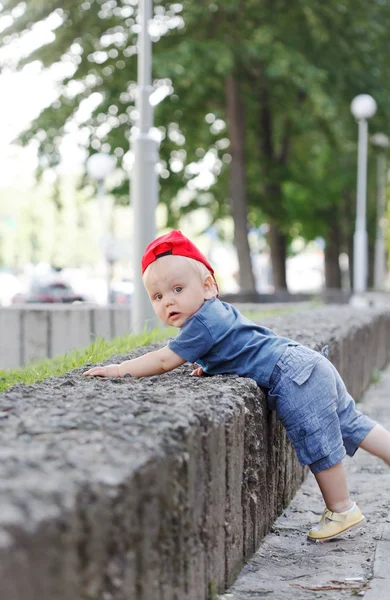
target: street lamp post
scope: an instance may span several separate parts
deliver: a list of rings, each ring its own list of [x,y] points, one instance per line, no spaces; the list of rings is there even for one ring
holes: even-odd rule
[[[367,170],[367,157],[368,125],[367,120],[375,114],[377,106],[375,101],[369,94],[362,94],[355,97],[351,104],[351,112],[358,122],[358,157],[357,180],[357,193],[356,224],[354,238],[354,292],[358,293],[366,291],[367,286],[368,264],[368,247],[366,225],[366,204]]]
[[[148,24],[152,16],[152,0],[139,0],[139,19],[140,31],[138,37],[138,93],[136,106],[138,113],[138,131],[132,136],[131,143],[134,159],[131,181],[131,204],[133,208],[133,255],[134,289],[132,304],[132,330],[137,333],[142,332],[145,327],[153,327],[156,323],[156,318],[142,282],[141,269],[141,263],[142,255],[148,243],[154,239],[156,232],[155,212],[158,200],[158,184],[156,168],[158,157],[158,142],[152,135],[151,130],[153,123],[153,110],[150,101],[150,95],[153,89],[151,83],[151,64],[152,44],[148,29]]]
[[[86,164],[88,174],[90,178],[96,180],[98,185],[98,191],[97,195],[99,216],[99,241],[102,254],[105,285],[105,303],[109,302],[110,296],[109,292],[110,288],[110,270],[108,256],[108,230],[104,212],[105,186],[105,179],[115,168],[116,164],[116,160],[113,156],[103,153],[95,153],[88,158]]]
[[[377,162],[377,203],[375,249],[374,260],[374,287],[378,290],[384,287],[386,276],[386,259],[385,236],[384,226],[385,206],[386,174],[386,151],[390,145],[390,141],[388,136],[382,133],[375,133],[370,139],[372,144],[378,149]]]

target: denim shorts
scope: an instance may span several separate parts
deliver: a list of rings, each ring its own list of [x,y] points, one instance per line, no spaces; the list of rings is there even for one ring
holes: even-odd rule
[[[308,465],[314,474],[338,464],[346,454],[353,456],[361,442],[377,423],[356,409],[354,400],[347,391],[344,383],[337,370],[322,354],[301,345],[291,345],[284,352],[278,361],[270,379],[270,388],[268,394],[268,404],[270,408],[275,409],[296,452],[299,461],[303,466]]]

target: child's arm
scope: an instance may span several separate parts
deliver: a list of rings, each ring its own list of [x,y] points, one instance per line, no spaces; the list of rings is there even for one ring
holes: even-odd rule
[[[159,350],[150,352],[140,357],[122,362],[123,363],[104,366],[100,366],[94,367],[85,372],[84,375],[89,376],[97,376],[117,378],[123,377],[127,374],[136,377],[148,376],[165,373],[174,369],[187,362],[166,346]]]

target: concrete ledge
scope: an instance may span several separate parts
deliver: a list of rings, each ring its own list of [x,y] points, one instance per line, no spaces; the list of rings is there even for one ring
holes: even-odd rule
[[[175,600],[204,600],[210,596],[210,589],[220,593],[233,582],[244,561],[257,548],[259,541],[301,484],[304,475],[274,414],[267,410],[265,397],[252,380],[232,377],[191,378],[189,365],[163,376],[140,379],[111,380],[83,379],[79,370],[28,388],[19,384],[0,397],[0,598],[7,600]],[[263,324],[317,349],[329,343],[330,357],[358,397],[368,385],[373,370],[384,366],[390,356],[390,309],[354,309],[337,306],[268,318]],[[108,363],[126,358],[117,356]]]

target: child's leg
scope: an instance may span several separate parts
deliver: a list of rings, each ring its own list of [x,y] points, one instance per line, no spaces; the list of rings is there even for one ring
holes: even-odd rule
[[[372,454],[380,458],[390,465],[390,432],[377,423],[374,427],[360,443],[360,447]]]
[[[322,493],[326,505],[329,510],[333,512],[343,512],[350,509],[352,505],[349,495],[344,467],[342,461],[334,466],[315,474],[316,479]],[[360,447],[372,454],[382,459],[390,466],[390,432],[377,423],[373,428],[361,442]]]
[[[343,463],[341,462],[314,475],[319,486],[325,502],[326,506],[330,511],[339,513],[349,510],[353,505],[352,501],[350,500],[346,476]]]
[[[340,462],[333,466],[315,474],[316,479],[321,491],[326,504],[326,508],[318,525],[314,526],[308,533],[308,538],[313,541],[320,542],[325,541],[340,536],[351,529],[364,523],[365,518],[356,504],[350,500],[344,468],[342,462]]]

